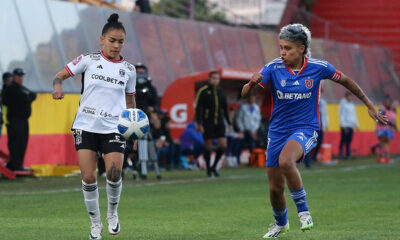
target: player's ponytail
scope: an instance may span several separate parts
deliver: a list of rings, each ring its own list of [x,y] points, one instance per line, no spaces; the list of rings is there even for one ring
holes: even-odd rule
[[[303,54],[303,55],[307,57],[311,57],[310,44],[311,46],[311,33],[309,29],[303,25],[301,24],[289,24],[282,28],[279,35],[279,39],[283,39],[300,45],[304,45],[305,46],[305,50]]]
[[[119,17],[120,16],[116,13],[112,13],[114,14],[111,14],[107,21],[107,22],[104,26],[102,31],[102,35],[105,35],[109,30],[114,29],[119,29],[126,33],[125,29],[122,23],[118,21]]]

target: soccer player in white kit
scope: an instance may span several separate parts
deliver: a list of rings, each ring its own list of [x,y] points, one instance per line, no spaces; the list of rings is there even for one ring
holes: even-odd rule
[[[101,239],[103,226],[100,218],[99,199],[96,175],[97,160],[96,151],[103,152],[106,167],[107,181],[106,189],[108,200],[107,220],[109,233],[114,236],[120,232],[120,226],[117,212],[122,186],[121,174],[126,143],[122,136],[118,133],[117,124],[119,114],[126,108],[132,108],[136,107],[135,99],[136,71],[134,66],[125,60],[120,54],[123,47],[126,33],[123,24],[118,21],[119,15],[115,13],[109,17],[108,22],[104,25],[100,39],[103,50],[91,54],[81,55],[71,62],[67,64],[63,70],[56,74],[53,83],[53,99],[63,99],[62,82],[66,79],[78,74],[82,74],[82,86],[80,104],[72,128],[82,176],[82,188],[85,202],[92,224],[89,239]]]

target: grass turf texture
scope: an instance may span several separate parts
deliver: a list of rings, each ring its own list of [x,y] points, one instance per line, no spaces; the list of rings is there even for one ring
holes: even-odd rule
[[[217,179],[206,179],[204,171],[196,172],[177,171],[163,173],[163,181],[156,181],[154,175],[149,175],[150,179],[146,181],[133,181],[129,175],[124,181],[119,213],[121,225],[121,233],[116,236],[110,236],[107,230],[106,213],[107,203],[104,179],[99,179],[100,193],[100,207],[104,226],[103,239],[187,240],[261,239],[273,219],[269,202],[266,172],[264,169],[243,167],[236,169],[221,169],[222,177]],[[308,202],[315,226],[312,231],[300,232],[296,208],[286,188],[286,195],[291,230],[279,239],[400,239],[400,186],[400,161],[390,164],[377,164],[371,157],[352,161],[343,161],[335,166],[316,165],[310,170],[300,167],[307,194]],[[20,178],[14,181],[0,180],[0,239],[88,239],[90,221],[84,205],[80,177],[61,178],[51,177],[49,178]]]

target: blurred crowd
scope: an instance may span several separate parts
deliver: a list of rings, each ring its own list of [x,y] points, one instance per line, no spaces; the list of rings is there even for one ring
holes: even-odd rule
[[[212,143],[211,148],[205,145],[205,139],[202,132],[197,129],[196,122],[190,122],[179,138],[175,139],[171,137],[170,119],[168,113],[159,107],[160,98],[149,74],[148,69],[144,64],[139,63],[135,65],[137,72],[136,99],[137,107],[145,111],[149,119],[151,131],[142,139],[136,142],[128,142],[124,166],[125,172],[133,174],[135,178],[146,179],[148,170],[155,170],[158,178],[161,178],[161,172],[174,169],[195,170],[207,167],[204,155],[206,151],[214,152],[214,159],[219,147],[216,137]],[[221,162],[215,166],[217,169],[224,165],[232,167],[243,165],[263,166],[265,159],[265,150],[267,146],[268,130],[268,120],[260,111],[260,107],[256,100],[256,95],[251,95],[248,99],[242,99],[239,104],[229,106],[227,110],[227,119],[224,119],[224,132],[223,136],[226,140],[226,147],[222,148]],[[0,98],[2,108],[0,121],[4,122],[8,132],[8,145],[10,156],[7,166],[11,171],[29,171],[22,166],[29,133],[28,119],[31,113],[31,105],[37,95],[22,85],[25,73],[23,69],[17,68],[11,73],[3,73],[3,86]],[[339,105],[339,116],[341,137],[339,147],[339,159],[353,159],[351,144],[353,140],[354,132],[359,130],[359,123],[352,94],[348,92],[344,96]],[[399,101],[391,99],[387,94],[380,109],[388,118],[388,124],[384,125],[377,123],[376,128],[377,143],[371,147],[371,153],[376,154],[385,161],[390,161],[389,148],[394,136],[394,132],[398,130],[396,124],[396,109],[399,105]],[[326,102],[323,97],[322,90],[319,105],[319,113],[321,125],[318,137],[318,143],[316,147],[304,160],[306,167],[310,168],[312,164],[321,158],[320,150],[324,137],[324,133],[329,125],[329,119]],[[99,161],[99,174],[104,174],[104,163]],[[100,160],[103,156],[99,153]]]

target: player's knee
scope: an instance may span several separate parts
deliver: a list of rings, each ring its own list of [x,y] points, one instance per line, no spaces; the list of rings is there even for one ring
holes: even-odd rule
[[[113,182],[117,182],[121,179],[121,175],[122,171],[118,169],[114,168],[112,168],[107,171],[107,178],[108,180]]]
[[[294,166],[294,162],[291,157],[285,156],[280,156],[279,159],[279,166],[283,171],[287,171],[291,170]]]
[[[96,182],[96,178],[95,176],[82,174],[82,180],[87,184],[92,184]]]
[[[270,186],[269,192],[270,190],[270,195],[273,197],[282,196],[280,195],[284,194],[284,185],[272,184]]]

